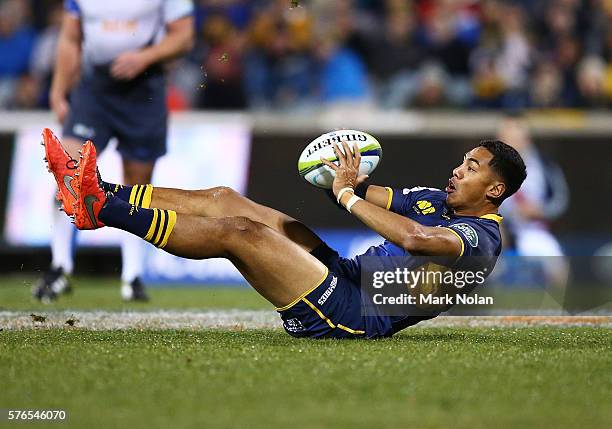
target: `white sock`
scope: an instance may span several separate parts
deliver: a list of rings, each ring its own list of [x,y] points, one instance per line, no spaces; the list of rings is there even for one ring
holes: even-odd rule
[[[137,277],[141,276],[143,272],[144,258],[146,242],[145,242],[140,238],[131,234],[125,233],[123,239],[121,247],[122,253],[122,273],[121,278],[123,283],[130,283]]]
[[[52,262],[51,264],[52,268],[62,268],[65,274],[70,275],[73,271],[74,262],[73,257],[74,248],[76,236],[76,229],[64,212],[55,211],[51,240]]]

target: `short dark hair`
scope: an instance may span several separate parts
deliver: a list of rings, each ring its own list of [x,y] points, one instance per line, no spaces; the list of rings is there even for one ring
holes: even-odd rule
[[[477,147],[483,147],[489,151],[493,156],[489,164],[496,174],[500,176],[506,187],[505,191],[500,198],[492,199],[492,202],[498,206],[507,198],[517,192],[527,175],[525,164],[520,154],[511,146],[499,140],[482,140]]]

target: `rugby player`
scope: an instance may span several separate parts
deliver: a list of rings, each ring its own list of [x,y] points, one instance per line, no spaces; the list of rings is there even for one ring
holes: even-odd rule
[[[387,240],[354,259],[343,259],[302,223],[274,209],[260,205],[225,187],[191,191],[139,185],[122,187],[102,181],[97,172],[95,147],[90,141],[84,145],[75,174],[65,167],[68,156],[49,130],[45,130],[43,136],[48,166],[60,188],[65,174],[73,174],[77,197],[61,191],[63,203],[74,207],[73,221],[78,229],[95,229],[108,226],[125,230],[174,255],[195,259],[222,257],[230,260],[257,291],[278,309],[287,332],[295,337],[369,338],[386,337],[425,318],[407,314],[392,317],[364,315],[361,304],[360,258],[375,254],[382,258],[392,255],[426,255],[447,257],[455,266],[470,257],[484,256],[491,269],[501,249],[498,208],[502,201],[517,191],[526,176],[525,164],[516,150],[500,141],[490,140],[482,142],[466,154],[461,164],[454,169],[445,191],[426,188],[394,189],[371,185],[363,186],[366,176],[358,176],[359,150],[354,155],[346,142],[342,143],[344,154],[335,147],[339,160],[338,165],[325,161],[336,172],[332,190],[343,207]]]
[[[93,138],[99,152],[104,149],[112,137],[118,138],[117,148],[122,158],[124,182],[129,184],[150,183],[156,160],[166,152],[167,112],[166,103],[166,88],[163,63],[189,51],[193,44],[193,6],[191,0],[64,0],[65,10],[58,43],[54,75],[50,93],[50,104],[58,120],[63,126],[63,144],[72,158],[76,158],[83,141]],[[51,244],[53,258],[50,269],[35,288],[33,296],[44,301],[55,299],[59,294],[70,290],[69,277],[73,269],[74,229],[63,215],[58,215],[55,220]],[[122,284],[121,293],[124,300],[146,300],[147,296],[140,278],[142,273],[143,243],[126,233],[122,246]],[[70,175],[66,175],[67,183],[59,191],[71,192]],[[72,207],[62,207],[68,213],[72,213]]]

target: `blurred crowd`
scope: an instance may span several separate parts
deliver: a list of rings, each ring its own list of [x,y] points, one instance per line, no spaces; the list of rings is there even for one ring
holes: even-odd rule
[[[612,104],[612,0],[332,0],[196,0],[197,45],[189,56],[169,65],[169,103],[173,109],[312,109],[323,104],[352,103],[395,109],[453,107],[482,109],[555,108],[602,108]],[[17,109],[45,108],[63,7],[61,0],[0,0],[0,108]]]

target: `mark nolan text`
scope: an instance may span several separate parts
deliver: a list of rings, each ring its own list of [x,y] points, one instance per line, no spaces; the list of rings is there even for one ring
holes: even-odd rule
[[[379,305],[401,305],[410,304],[445,305],[465,304],[468,305],[494,305],[493,297],[487,296],[481,296],[477,294],[469,295],[462,294],[454,295],[446,295],[438,296],[430,294],[421,294],[417,296],[413,296],[408,294],[402,294],[398,296],[385,296],[382,294],[376,294],[372,296],[374,304]]]

